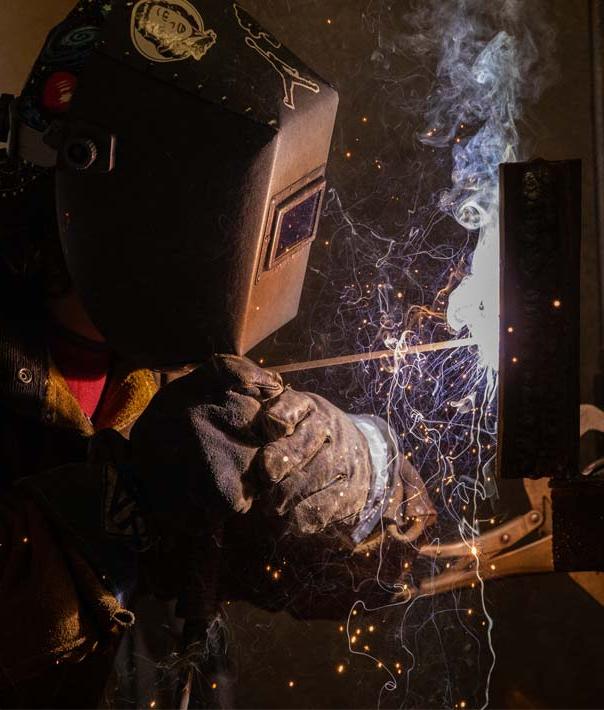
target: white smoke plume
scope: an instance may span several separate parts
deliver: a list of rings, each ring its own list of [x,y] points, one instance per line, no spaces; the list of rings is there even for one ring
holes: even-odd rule
[[[428,101],[426,130],[418,136],[422,143],[438,148],[452,150],[453,171],[451,187],[441,195],[441,208],[467,230],[478,233],[476,248],[468,265],[467,275],[450,296],[447,314],[448,325],[456,334],[466,330],[479,342],[482,365],[496,372],[498,362],[499,340],[499,164],[529,158],[528,149],[521,145],[519,127],[527,107],[538,99],[555,74],[552,64],[553,32],[545,20],[544,5],[538,0],[431,0],[409,17],[416,34],[406,38],[415,56],[428,57],[439,56],[434,86]]]

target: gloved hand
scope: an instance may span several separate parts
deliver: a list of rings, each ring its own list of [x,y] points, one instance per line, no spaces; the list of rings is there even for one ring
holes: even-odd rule
[[[263,422],[267,436],[272,441],[260,450],[258,460],[258,471],[268,486],[264,499],[264,510],[269,515],[276,514],[287,519],[290,532],[302,535],[316,533],[333,524],[353,524],[366,503],[372,477],[372,466],[366,439],[346,414],[320,396],[287,389],[279,396],[263,406]]]
[[[408,598],[413,592],[417,573],[422,574],[415,566],[419,548],[428,540],[422,537],[436,520],[436,514],[420,475],[405,458],[398,456],[389,467],[388,486],[378,505],[378,521],[360,544],[351,544],[359,531],[366,528],[360,521],[353,532],[332,525],[321,532],[300,537],[284,536],[282,526],[264,517],[254,506],[248,515],[232,518],[226,526],[221,542],[220,581],[220,597],[224,600],[244,600],[262,608],[273,611],[287,611],[299,619],[346,619],[351,608],[360,599],[371,608],[379,608]],[[368,520],[375,519],[370,511]]]
[[[333,523],[352,522],[365,503],[371,481],[371,463],[366,440],[346,415],[321,397],[285,389],[279,376],[261,369],[248,359],[231,356],[217,356],[209,363],[161,390],[134,427],[131,437],[132,460],[138,473],[145,505],[155,516],[189,530],[231,513],[246,513],[257,499],[266,516],[280,516],[290,522],[292,531],[304,534],[316,532]]]
[[[133,428],[131,435],[131,459],[139,481],[143,505],[154,518],[162,520],[169,526],[190,532],[218,521],[226,515],[247,512],[258,494],[258,484],[254,470],[254,462],[263,443],[261,417],[263,404],[284,392],[281,378],[258,367],[249,360],[232,356],[220,356],[160,390]]]
[[[290,531],[304,535],[320,531],[333,523],[352,524],[366,502],[372,474],[367,442],[345,414],[322,398],[285,389],[279,376],[263,370],[247,359],[222,355],[160,391],[133,428],[130,443],[111,430],[93,436],[88,463],[68,466],[26,479],[22,483],[57,524],[72,535],[88,559],[118,589],[127,584],[137,555],[146,548],[164,569],[169,558],[182,567],[176,556],[181,547],[178,538],[210,533],[234,513],[246,513],[254,506],[262,519],[278,520]]]

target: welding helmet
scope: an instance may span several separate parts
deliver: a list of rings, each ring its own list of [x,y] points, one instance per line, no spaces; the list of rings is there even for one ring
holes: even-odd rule
[[[325,171],[338,102],[337,93],[236,4],[222,0],[82,0],[62,24],[51,32],[23,93],[10,107],[9,153],[42,168],[54,169],[59,232],[68,271],[88,313],[114,349],[142,365],[153,367],[197,362],[218,350],[242,355],[297,314],[311,243],[315,237],[325,186]]]

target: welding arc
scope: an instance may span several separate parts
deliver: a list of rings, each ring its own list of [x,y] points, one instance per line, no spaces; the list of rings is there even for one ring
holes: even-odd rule
[[[338,366],[346,364],[376,360],[387,357],[405,358],[405,356],[439,351],[477,345],[477,341],[471,337],[462,339],[445,341],[400,348],[395,350],[391,349],[367,353],[359,353],[330,358],[267,367],[268,370],[281,374]]]

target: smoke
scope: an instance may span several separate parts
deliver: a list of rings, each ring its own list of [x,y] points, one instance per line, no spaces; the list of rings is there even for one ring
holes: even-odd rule
[[[446,428],[453,428],[456,418],[471,412],[474,416],[469,425],[469,437],[477,454],[475,460],[465,459],[466,468],[456,475],[457,496],[467,505],[446,507],[450,517],[458,517],[458,533],[472,551],[479,531],[479,503],[495,493],[492,476],[496,431],[495,407],[499,346],[500,297],[499,290],[500,248],[499,208],[499,164],[530,159],[530,146],[522,141],[521,130],[531,104],[535,103],[556,75],[552,60],[555,35],[544,19],[544,7],[540,0],[433,0],[418,7],[407,19],[414,32],[406,35],[407,49],[422,63],[438,57],[433,85],[425,110],[425,127],[417,136],[420,143],[434,150],[451,154],[451,184],[438,195],[439,210],[453,219],[476,243],[466,252],[460,282],[449,284],[445,318],[447,326],[458,338],[468,334],[478,343],[478,353],[460,356],[465,365],[463,398],[449,403],[455,413]],[[477,578],[492,660],[485,684],[484,707],[489,704],[489,686],[496,659],[491,638],[493,622],[486,609],[484,584],[477,568]],[[458,387],[443,378],[440,383],[444,390]],[[419,403],[415,408],[420,416],[426,416]],[[441,476],[441,489],[446,487],[447,476]],[[493,446],[483,444],[490,435]],[[438,454],[447,460],[443,447]]]
[[[291,383],[298,389],[316,390],[350,412],[376,414],[387,421],[403,458],[419,472],[438,511],[438,522],[426,535],[427,544],[463,539],[471,551],[479,534],[501,522],[494,473],[497,426],[496,398],[499,316],[499,163],[532,157],[527,132],[531,106],[555,77],[552,59],[555,36],[546,21],[547,3],[538,0],[365,0],[360,33],[357,13],[344,11],[329,28],[338,27],[337,44],[322,47],[319,32],[311,45],[317,57],[328,56],[324,74],[338,80],[343,105],[334,146],[332,190],[328,196],[320,249],[315,249],[311,271],[313,299],[307,306],[311,342],[303,356],[311,359],[352,352],[391,349],[394,355],[381,361],[296,376]],[[489,683],[495,657],[491,641],[492,626],[479,569],[472,588],[371,610],[385,627],[402,670],[381,653],[376,674],[389,673],[382,692],[400,707],[479,707],[489,703]],[[411,586],[449,571],[446,559],[423,560],[419,554],[403,581]],[[414,355],[406,347],[456,338],[471,336],[481,346]],[[380,567],[377,578],[382,587],[391,588],[402,582]],[[287,340],[280,336],[286,346],[299,340],[299,320]],[[372,650],[366,659],[374,662],[378,655]],[[357,644],[354,655],[366,653]]]
[[[431,87],[421,110],[425,121],[415,137],[419,144],[417,181],[439,174],[445,164],[451,182],[432,193],[425,192],[409,210],[410,222],[403,238],[394,238],[386,253],[375,260],[379,296],[367,303],[350,299],[350,308],[364,307],[365,323],[380,323],[375,336],[398,353],[393,366],[382,364],[380,373],[371,373],[373,391],[366,396],[375,404],[387,390],[386,405],[379,413],[387,418],[392,432],[400,432],[400,453],[418,469],[438,506],[440,527],[432,532],[434,545],[439,543],[447,527],[473,551],[488,504],[493,505],[497,494],[493,473],[496,447],[497,414],[496,410],[500,304],[499,299],[500,234],[499,225],[499,164],[531,158],[531,147],[524,136],[531,107],[557,75],[552,61],[555,36],[545,19],[545,5],[539,0],[426,0],[395,20],[395,4],[373,2],[367,21],[379,39],[371,60],[380,76],[391,78],[396,57],[408,57],[418,67],[414,75],[431,76]],[[482,644],[477,640],[484,634],[491,659],[482,689],[471,692],[476,705],[489,703],[489,685],[496,658],[491,639],[493,621],[487,609],[478,558],[474,604],[480,607],[481,627],[461,622],[464,633],[475,636],[477,646],[467,646],[466,664],[481,667]],[[479,347],[416,358],[405,355],[406,345],[449,338],[453,332],[456,338],[470,336]],[[401,636],[410,640],[405,648],[426,674],[426,656],[414,658],[426,620],[412,602],[406,605]],[[403,317],[393,304],[395,274],[400,265],[409,282],[423,288],[398,292],[408,309]],[[349,220],[355,245],[380,245],[381,228],[364,237],[365,226]],[[458,609],[459,597],[443,595],[433,602],[432,619]],[[410,118],[421,105],[417,95],[401,100],[401,113]],[[440,575],[448,568],[436,564],[427,574]],[[448,669],[452,652],[443,646],[442,656]],[[371,294],[367,283],[365,290],[353,286],[350,293]],[[454,688],[463,684],[452,680],[453,672],[446,680]],[[405,700],[410,708],[415,699],[409,694]],[[421,575],[419,562],[414,574]],[[439,655],[434,648],[431,661]]]
[[[551,59],[554,35],[543,19],[543,9],[540,0],[506,0],[496,3],[479,0],[434,0],[408,18],[417,33],[408,37],[409,47],[420,57],[430,56],[436,50],[439,54],[434,88],[428,100],[426,115],[427,127],[418,137],[423,144],[452,151],[453,168],[450,188],[441,193],[440,208],[452,216],[463,229],[478,233],[476,247],[469,261],[467,275],[450,295],[447,316],[448,325],[457,335],[466,330],[478,341],[482,365],[493,371],[497,370],[499,347],[499,205],[498,172],[501,163],[527,159],[526,151],[522,153],[518,126],[527,105],[535,102],[554,76]]]

